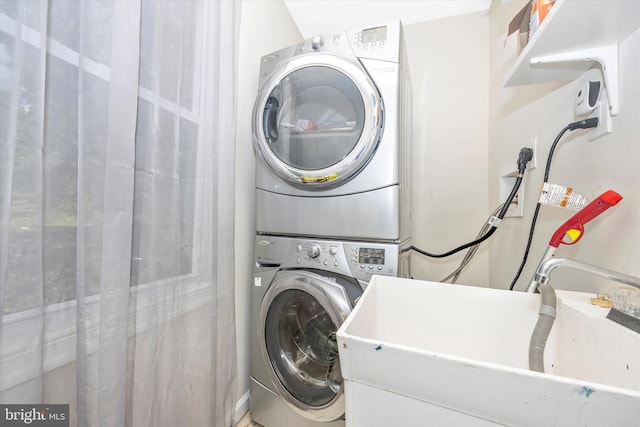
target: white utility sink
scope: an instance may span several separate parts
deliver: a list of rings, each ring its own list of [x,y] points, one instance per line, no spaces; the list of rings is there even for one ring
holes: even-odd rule
[[[609,310],[590,304],[593,294],[558,291],[557,317],[546,346],[544,374],[528,370],[529,340],[538,317],[539,295],[519,292],[378,276],[374,276],[356,307],[337,333],[346,400],[346,422],[348,427],[386,427],[399,425],[468,426],[629,426],[638,427],[640,418],[640,335],[605,318]]]

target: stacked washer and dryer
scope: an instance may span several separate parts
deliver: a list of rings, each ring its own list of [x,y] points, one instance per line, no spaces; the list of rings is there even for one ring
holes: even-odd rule
[[[335,333],[348,315],[373,274],[409,277],[409,260],[404,248],[410,246],[410,154],[408,149],[411,97],[411,89],[400,21],[385,25],[318,36],[262,57],[259,82],[260,88],[253,113],[253,138],[258,159],[256,173],[256,234],[254,278],[251,294],[251,418],[265,427],[323,427],[344,426],[344,391]]]

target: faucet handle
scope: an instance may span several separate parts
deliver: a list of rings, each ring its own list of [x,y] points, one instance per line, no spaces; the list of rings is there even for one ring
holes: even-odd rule
[[[550,240],[549,245],[556,248],[561,244],[571,245],[577,243],[582,237],[584,233],[584,225],[599,215],[612,206],[614,206],[621,201],[623,197],[613,190],[608,190],[587,205],[573,216],[557,229]],[[569,240],[564,240],[567,235]]]

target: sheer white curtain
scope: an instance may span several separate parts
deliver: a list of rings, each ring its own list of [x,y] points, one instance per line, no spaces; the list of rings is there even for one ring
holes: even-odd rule
[[[81,0],[0,0],[0,404],[69,404],[71,426],[231,426],[235,383],[235,331],[233,293],[233,148],[235,120],[236,7],[233,1]]]

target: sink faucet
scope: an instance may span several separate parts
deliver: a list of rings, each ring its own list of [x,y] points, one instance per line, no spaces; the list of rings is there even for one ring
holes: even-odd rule
[[[554,289],[548,284],[551,271],[560,266],[568,267],[580,270],[621,283],[633,286],[640,289],[640,278],[617,272],[566,258],[554,258],[555,252],[560,244],[571,245],[577,243],[584,234],[584,225],[602,213],[622,200],[622,196],[612,190],[608,190],[588,204],[558,228],[553,235],[538,267],[526,291],[531,293],[537,290],[540,294],[540,304],[538,320],[531,335],[529,350],[529,366],[531,370],[544,373],[544,351],[548,337],[556,317],[556,297]]]
[[[621,283],[632,286],[640,289],[640,278],[589,264],[566,258],[550,258],[540,264],[536,272],[527,289],[527,292],[535,292],[539,285],[548,283],[550,279],[550,274],[556,267],[567,267],[579,270]]]
[[[549,284],[551,270],[561,266],[576,269],[621,283],[633,286],[640,289],[640,278],[570,259],[566,258],[549,258],[540,263],[536,272],[528,287],[527,292],[540,291],[540,307],[538,320],[531,336],[529,348],[529,366],[532,371],[544,372],[544,351],[547,339],[556,317],[556,297],[555,292]]]

